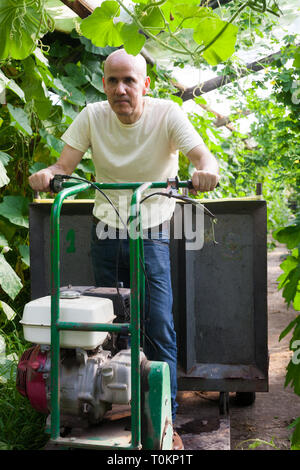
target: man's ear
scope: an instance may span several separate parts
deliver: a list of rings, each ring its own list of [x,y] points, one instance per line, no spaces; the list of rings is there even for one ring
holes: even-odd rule
[[[143,91],[143,95],[144,95],[148,92],[150,85],[150,78],[148,75],[145,80],[144,90]]]
[[[105,92],[105,80],[103,76],[102,79],[102,80],[104,92]]]

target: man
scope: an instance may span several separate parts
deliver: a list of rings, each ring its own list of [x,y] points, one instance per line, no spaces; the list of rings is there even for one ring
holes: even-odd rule
[[[219,181],[217,161],[204,144],[201,138],[177,105],[170,101],[150,98],[145,96],[149,88],[150,80],[146,73],[146,63],[142,56],[130,56],[122,49],[112,53],[105,62],[103,85],[108,101],[90,104],[82,111],[62,137],[66,144],[57,163],[31,176],[28,181],[34,190],[49,191],[49,183],[55,174],[72,174],[87,149],[91,147],[98,182],[151,181],[165,181],[170,177],[176,176],[178,169],[178,149],[185,153],[196,168],[192,180],[195,191],[212,191]],[[176,335],[174,329],[172,313],[172,298],[168,236],[166,224],[173,214],[175,203],[173,199],[154,195],[146,200],[142,208],[142,225],[145,230],[156,228],[155,240],[150,236],[144,240],[144,252],[147,281],[151,294],[146,296],[145,321],[145,352],[148,359],[166,361],[170,368],[173,423],[176,416],[176,403],[177,381],[176,373],[177,361]],[[118,280],[123,282],[125,286],[129,285],[129,247],[128,239],[120,240],[109,238],[103,239],[97,229],[99,220],[108,227],[123,229],[121,221],[102,195],[96,191],[94,211],[95,224],[92,235],[92,255],[96,284],[104,286],[115,285],[117,251],[119,264]],[[118,207],[123,223],[127,221],[131,191],[106,192],[114,204]],[[182,441],[174,430],[174,450],[183,449]],[[145,194],[150,194],[154,190],[148,190]]]

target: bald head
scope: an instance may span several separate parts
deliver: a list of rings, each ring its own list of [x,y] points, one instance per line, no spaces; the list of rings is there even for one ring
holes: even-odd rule
[[[129,54],[123,49],[118,49],[109,55],[105,61],[104,66],[104,76],[108,75],[107,74],[107,70],[112,66],[121,65],[123,64],[130,65],[137,74],[141,75],[144,80],[147,75],[147,65],[144,58],[140,53],[136,56]]]

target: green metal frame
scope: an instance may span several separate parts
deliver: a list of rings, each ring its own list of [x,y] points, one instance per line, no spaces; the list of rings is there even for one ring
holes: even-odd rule
[[[145,297],[145,280],[140,261],[144,261],[142,238],[137,233],[142,233],[140,206],[141,195],[147,188],[166,188],[169,184],[165,182],[149,183],[114,183],[110,184],[102,183],[96,183],[100,190],[111,189],[132,189],[133,193],[131,201],[129,222],[130,248],[130,267],[131,305],[130,312],[131,316],[130,323],[114,324],[100,324],[65,322],[59,321],[60,309],[60,213],[64,199],[90,188],[89,183],[77,183],[63,182],[63,189],[55,198],[51,211],[50,225],[51,229],[51,441],[65,444],[65,439],[60,437],[60,415],[59,382],[60,330],[122,332],[126,327],[131,336],[131,388],[132,392],[131,409],[131,444],[127,446],[106,445],[102,446],[100,442],[98,448],[113,449],[141,449],[141,401],[140,378],[140,313]],[[179,182],[179,187],[187,187],[187,182]],[[136,231],[138,222],[140,231]],[[91,441],[95,447],[95,440]]]

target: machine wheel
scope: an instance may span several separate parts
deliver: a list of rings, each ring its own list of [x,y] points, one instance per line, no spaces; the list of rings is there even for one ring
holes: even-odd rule
[[[240,406],[249,406],[253,404],[255,400],[256,396],[255,392],[236,392],[235,401],[236,404]]]
[[[172,446],[173,428],[172,424],[171,407],[170,377],[168,363],[144,360],[141,364],[141,416],[142,420],[141,424],[142,444],[143,449],[150,450],[171,450]]]

